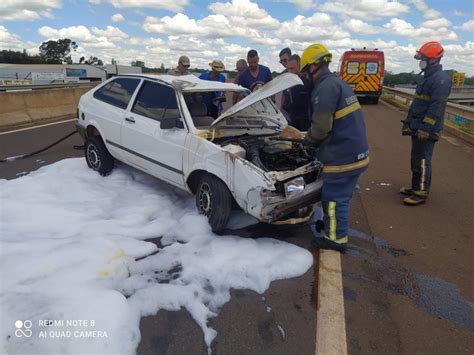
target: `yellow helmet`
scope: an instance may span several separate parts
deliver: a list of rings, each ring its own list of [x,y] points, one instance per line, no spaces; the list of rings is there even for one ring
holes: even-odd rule
[[[302,55],[300,63],[301,67],[301,72],[305,71],[308,65],[313,64],[318,64],[322,62],[331,62],[332,54],[321,44],[315,43],[306,48]]]

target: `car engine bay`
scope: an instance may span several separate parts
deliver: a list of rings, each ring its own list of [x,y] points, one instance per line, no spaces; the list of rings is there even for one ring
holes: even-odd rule
[[[241,137],[230,138],[220,141],[214,141],[228,151],[245,159],[266,172],[275,171],[291,171],[308,164],[315,160],[310,148],[306,147],[295,139],[292,140],[273,136],[239,136]]]

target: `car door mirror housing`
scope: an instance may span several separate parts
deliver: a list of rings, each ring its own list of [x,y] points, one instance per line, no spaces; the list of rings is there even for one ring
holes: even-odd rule
[[[174,117],[169,117],[171,118],[163,118],[160,122],[160,128],[163,129],[171,129],[175,127],[177,127],[178,120]]]

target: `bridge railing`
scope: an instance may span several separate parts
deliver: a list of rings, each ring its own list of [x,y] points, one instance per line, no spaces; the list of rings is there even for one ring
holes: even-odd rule
[[[79,83],[55,83],[51,84],[29,85],[0,85],[0,92],[13,91],[18,91],[41,90],[48,89],[63,88],[86,87],[93,87],[101,83],[101,81],[93,81],[95,82]]]
[[[474,107],[469,106],[465,106],[454,103],[448,102],[446,108],[446,118],[451,121],[457,124],[466,129],[466,133],[472,135],[474,132]],[[385,86],[383,88],[383,93],[387,94],[392,95],[404,104],[408,106],[410,105],[415,95],[406,89],[398,88],[393,88]]]

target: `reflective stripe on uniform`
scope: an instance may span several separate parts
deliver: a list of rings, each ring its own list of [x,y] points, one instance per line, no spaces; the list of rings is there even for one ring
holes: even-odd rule
[[[422,159],[421,162],[421,167],[422,171],[420,184],[420,188],[423,192],[425,189],[424,187],[425,183],[426,165],[426,159]]]
[[[343,236],[345,237],[338,238],[334,241],[339,244],[343,244],[348,243],[348,236]]]
[[[416,93],[415,98],[423,101],[429,101],[431,98],[431,96],[422,94],[417,94]]]
[[[425,117],[423,120],[424,123],[427,123],[431,125],[435,125],[436,121],[434,118],[429,117]]]
[[[332,201],[329,201],[328,206],[329,227],[329,239],[333,241],[337,240],[336,239],[336,229],[337,225],[336,220],[336,202]]]
[[[340,173],[355,170],[364,167],[368,165],[370,160],[368,156],[367,158],[366,158],[355,163],[354,163],[343,165],[335,166],[337,165],[331,166],[324,166],[323,169],[323,173]]]
[[[352,104],[347,106],[346,107],[335,112],[335,119],[339,119],[344,117],[353,112],[361,108],[359,102],[356,102]]]

